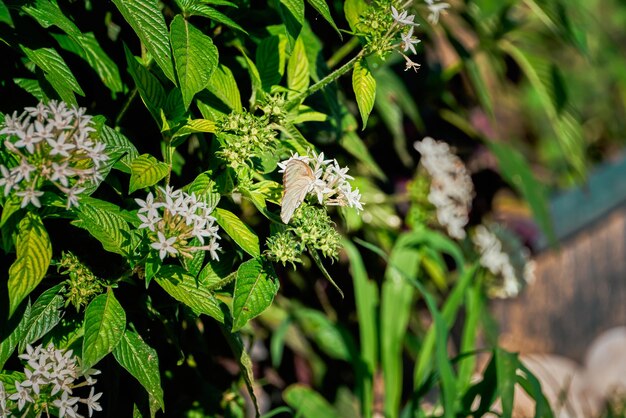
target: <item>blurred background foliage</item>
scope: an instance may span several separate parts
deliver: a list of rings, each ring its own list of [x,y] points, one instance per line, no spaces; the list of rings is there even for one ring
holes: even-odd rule
[[[626,85],[626,6],[618,0],[454,0],[438,25],[427,25],[425,5],[415,1],[420,21],[419,73],[403,72],[402,60],[370,61],[378,87],[375,110],[363,131],[353,115],[358,115],[348,76],[339,81],[340,88],[329,87],[331,101],[321,94],[311,98],[310,107],[341,116],[302,127],[303,136],[340,160],[353,161],[366,209],[360,218],[346,211],[337,223],[347,237],[342,258],[327,269],[347,294],[343,301],[307,258],[304,269],[277,268],[282,290],[271,308],[241,331],[251,354],[259,387],[256,396],[265,411],[287,404],[303,417],[402,416],[463,416],[488,412],[498,398],[507,416],[511,414],[514,383],[518,383],[537,400],[537,416],[551,416],[536,381],[514,355],[497,348],[497,323],[488,315],[488,301],[476,277],[475,253],[423,225],[414,142],[428,135],[452,144],[471,170],[476,188],[472,224],[488,217],[507,224],[531,249],[541,235],[553,239],[547,201],[552,192],[583,183],[595,164],[618,157],[624,140]],[[138,97],[126,68],[125,45],[137,55],[143,53],[133,33],[111,2],[86,1],[60,2],[62,9],[84,32],[91,31],[117,70],[97,73],[73,51],[69,37],[24,13],[21,1],[5,1],[12,18],[0,27],[3,58],[0,110],[5,114],[31,104],[40,93],[32,80],[44,76],[16,45],[31,48],[54,45],[70,66],[85,94],[77,101],[124,133],[141,151],[159,155],[161,134]],[[212,321],[177,312],[170,305],[158,305],[159,297],[133,288],[122,303],[154,298],[156,307],[146,320],[130,312],[139,330],[163,329],[168,338],[153,341],[160,355],[168,416],[242,416],[251,408],[234,359],[219,329]],[[241,0],[234,9],[221,1],[209,1],[221,13],[202,23],[220,50],[220,62],[234,71],[244,102],[251,90],[239,49],[254,53],[262,39],[281,22],[274,3]],[[319,76],[338,66],[360,43],[343,32],[343,43],[313,8],[307,8],[307,41]],[[181,180],[193,178],[211,150],[197,140],[178,148],[174,170]],[[89,256],[86,236],[78,234],[69,246],[103,277],[115,276],[115,259]],[[124,383],[117,370],[102,378],[105,384],[138,394],[141,388]],[[328,1],[338,27],[348,29],[343,1]],[[125,410],[129,401],[111,394],[104,411],[111,416]],[[246,201],[242,203],[242,216],[256,228],[262,219]],[[487,353],[481,380],[473,376],[478,347]],[[110,175],[105,193],[114,196],[122,180]],[[165,1],[162,8],[167,19],[177,9],[173,2]],[[54,237],[55,221],[48,225]]]

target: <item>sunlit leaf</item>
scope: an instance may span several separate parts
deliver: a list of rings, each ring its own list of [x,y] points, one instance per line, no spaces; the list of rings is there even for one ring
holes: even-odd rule
[[[141,41],[168,79],[176,84],[172,54],[170,47],[168,32],[164,17],[160,9],[156,0],[112,0],[125,19],[133,29]]]
[[[82,351],[82,364],[83,370],[87,370],[93,366],[116,347],[122,338],[126,325],[126,314],[123,308],[114,296],[112,289],[109,289],[106,294],[101,295],[92,300],[85,311],[84,328],[84,335]]]
[[[166,176],[169,171],[167,164],[157,161],[152,155],[144,154],[133,160],[131,167],[131,175],[129,187],[129,194],[141,188],[153,186]]]
[[[173,20],[171,24],[171,43],[179,82],[183,98],[184,108],[188,108],[194,95],[206,87],[212,74],[217,66],[218,62],[218,51],[211,38],[204,34],[184,19],[181,15],[177,15]]]
[[[249,254],[255,257],[260,255],[259,239],[252,229],[245,224],[235,215],[231,212],[221,208],[215,208],[212,214],[216,219],[220,227],[245,251]]]
[[[353,70],[352,81],[353,87],[363,124],[363,129],[365,129],[369,115],[375,103],[376,89],[376,81],[369,69],[365,60],[362,59],[357,61]]]
[[[233,299],[233,324],[232,333],[243,327],[249,320],[255,317],[265,310],[272,302],[278,290],[279,286],[278,280],[273,270],[269,264],[265,263],[260,258],[255,258],[244,263],[238,268]]]
[[[41,282],[49,267],[52,255],[52,247],[46,230],[40,217],[32,212],[28,212],[18,225],[17,240],[15,245],[17,257],[9,269],[8,279],[9,315],[13,314],[19,305],[37,286]]]

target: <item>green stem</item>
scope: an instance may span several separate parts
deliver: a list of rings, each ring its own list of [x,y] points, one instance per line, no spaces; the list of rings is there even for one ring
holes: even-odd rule
[[[331,69],[338,64],[358,46],[359,46],[360,42],[358,37],[353,37],[345,44],[340,47],[330,58],[326,63],[328,68]]]
[[[345,64],[322,79],[310,87],[305,91],[292,99],[286,104],[287,109],[291,109],[304,101],[305,98],[313,94],[335,81],[340,77],[348,72],[353,68],[357,61],[361,59],[364,55],[364,49],[361,52]]]
[[[164,161],[168,166],[168,173],[166,177],[166,185],[169,185],[171,176],[173,161],[173,157],[174,147],[171,146],[171,138],[167,137],[165,139],[165,148],[163,153],[164,155]]]
[[[116,118],[114,126],[118,127],[121,121],[121,120],[127,111],[138,92],[138,89],[135,87],[132,91]]]

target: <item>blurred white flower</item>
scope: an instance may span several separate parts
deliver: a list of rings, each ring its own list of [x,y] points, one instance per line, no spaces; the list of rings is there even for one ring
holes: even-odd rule
[[[425,0],[430,13],[429,14],[428,19],[431,24],[437,24],[439,20],[440,14],[451,6],[445,2],[438,2],[438,0]]]
[[[530,259],[528,250],[519,243],[516,237],[512,237],[506,241],[515,241],[514,248],[504,248],[503,241],[497,236],[496,232],[481,224],[476,227],[472,236],[472,240],[480,255],[480,264],[488,270],[497,280],[488,282],[488,294],[500,298],[508,298],[517,296],[525,284],[534,281],[534,262]]]
[[[452,237],[458,239],[463,239],[466,235],[464,228],[469,220],[469,212],[474,194],[474,188],[469,173],[461,160],[453,154],[446,143],[427,137],[413,145],[421,155],[420,162],[429,174],[432,180],[428,199],[436,208],[438,222],[447,229],[448,234]]]

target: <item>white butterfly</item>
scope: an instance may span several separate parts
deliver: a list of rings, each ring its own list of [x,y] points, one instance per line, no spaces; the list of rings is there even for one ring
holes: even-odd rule
[[[288,224],[295,211],[304,200],[307,194],[311,189],[315,180],[314,172],[308,164],[298,159],[292,159],[286,164],[283,176],[283,180],[284,192],[281,203],[281,220],[286,224]]]

